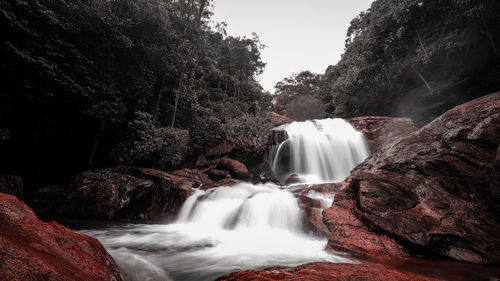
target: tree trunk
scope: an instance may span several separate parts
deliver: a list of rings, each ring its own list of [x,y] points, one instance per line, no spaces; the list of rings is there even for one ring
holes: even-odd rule
[[[181,76],[178,83],[179,83],[176,93],[174,105],[174,109],[172,119],[171,127],[174,127],[176,114],[177,109],[182,89],[182,76]]]
[[[161,97],[161,89],[162,89],[166,74],[165,71],[161,71],[158,75],[153,88],[153,96],[157,96],[156,101],[153,118],[156,123],[157,119],[157,118],[159,114],[159,110]]]
[[[429,92],[429,94],[431,94],[432,95],[434,91],[430,86],[423,76],[417,71],[413,65],[412,64],[412,68],[413,72],[417,74],[422,81],[423,81],[427,88]]]

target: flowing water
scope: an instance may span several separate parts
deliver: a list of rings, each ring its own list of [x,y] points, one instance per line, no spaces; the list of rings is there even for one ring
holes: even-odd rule
[[[347,257],[330,254],[325,251],[327,240],[304,232],[302,224],[303,219],[296,197],[284,187],[271,184],[252,185],[246,182],[230,187],[222,187],[205,191],[198,190],[186,200],[175,222],[168,224],[141,225],[137,224],[118,225],[101,229],[87,229],[79,232],[95,237],[102,243],[117,262],[127,280],[212,280],[222,275],[235,271],[279,265],[292,266],[310,262],[322,261],[356,263]],[[347,176],[348,172],[367,155],[366,145],[362,136],[336,118],[311,122],[291,123],[286,129],[293,152],[291,156],[293,163],[291,172],[306,175],[315,180],[327,181]],[[332,199],[313,192],[311,196],[330,204]],[[279,160],[275,160],[275,166],[279,166]],[[275,156],[280,157],[279,151]]]
[[[330,119],[316,120],[301,122],[295,122],[276,128],[275,131],[285,132],[285,140],[273,147],[272,157],[270,158],[271,166],[275,174],[284,182],[292,174],[297,175],[302,182],[314,183],[335,182],[343,181],[354,167],[362,162],[369,154],[369,150],[363,134],[355,130],[349,123],[342,119]]]

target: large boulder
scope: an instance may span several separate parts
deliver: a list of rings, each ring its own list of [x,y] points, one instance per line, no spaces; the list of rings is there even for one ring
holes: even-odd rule
[[[264,183],[269,182],[278,183],[280,182],[276,175],[274,173],[271,166],[270,167],[269,161],[265,161],[253,168],[250,172],[250,179],[252,183]]]
[[[396,136],[414,131],[418,129],[410,118],[399,117],[371,116],[367,116],[363,117],[358,117],[346,120],[357,130],[363,133],[367,140],[370,150],[373,151],[390,139]]]
[[[289,190],[297,197],[299,207],[304,218],[303,223],[305,231],[310,232],[321,237],[328,237],[331,233],[323,222],[323,218],[322,211],[326,208],[330,207],[333,201],[335,194],[344,187],[345,183],[330,183],[326,184],[322,184],[311,186],[307,184],[297,186]]]
[[[216,167],[218,169],[225,170],[229,171],[232,177],[236,179],[244,180],[248,180],[250,178],[250,174],[247,168],[242,162],[227,157],[223,157],[225,158],[220,159]]]
[[[72,192],[63,208],[63,212],[89,218],[110,219],[135,219],[143,221],[155,221],[161,219],[169,221],[173,220],[185,201],[193,192],[193,188],[201,186],[205,181],[212,182],[207,175],[197,171],[180,170],[169,173],[151,169],[120,166],[95,172],[85,172],[76,176],[72,182]]]
[[[435,253],[468,262],[484,264],[500,264],[500,258],[500,203],[499,166],[500,120],[500,93],[495,93],[455,107],[419,130],[400,136],[385,144],[354,170],[346,181],[346,185],[335,197],[335,203],[324,212],[324,222],[332,232],[327,247],[332,250],[348,252],[366,257],[379,258],[385,254],[400,256]]]
[[[24,195],[24,183],[22,178],[18,176],[12,175],[0,175],[0,193],[4,193],[13,195],[19,198],[19,199],[23,199]]]
[[[312,281],[320,281],[329,280],[333,281],[366,280],[405,281],[404,280],[412,281],[437,280],[432,278],[426,277],[413,273],[379,264],[349,264],[337,263],[320,262],[316,263],[311,263],[294,267],[272,267],[261,270],[251,270],[229,274],[216,280],[221,281],[240,281],[263,280],[269,281],[273,280],[280,281],[286,280],[293,281],[305,280]]]
[[[82,234],[78,234],[54,222],[45,223],[39,220],[30,208],[13,196],[1,193],[0,194],[0,280],[45,280],[49,281],[76,280],[94,281],[109,280],[123,280],[116,263],[97,240]]]

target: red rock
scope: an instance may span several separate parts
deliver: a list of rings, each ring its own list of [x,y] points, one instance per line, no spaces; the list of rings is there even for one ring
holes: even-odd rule
[[[229,178],[231,177],[229,171],[224,170],[212,169],[207,172],[208,176],[213,180],[217,181]]]
[[[217,182],[205,184],[200,187],[201,189],[205,190],[215,188],[222,186],[232,186],[241,182],[241,181],[236,179],[228,178],[229,179],[224,179]]]
[[[332,232],[327,247],[332,250],[349,252],[357,255],[379,258],[385,254],[400,256],[415,255],[422,251],[429,252],[472,263],[500,264],[500,236],[500,198],[498,150],[500,139],[500,93],[495,93],[455,107],[419,130],[399,136],[386,143],[354,170],[346,182],[346,187],[337,194],[333,206],[324,211],[324,222]]]
[[[83,280],[87,281],[114,280],[123,280],[116,263],[97,240],[85,235],[78,234],[54,222],[45,223],[37,219],[32,210],[13,196],[1,193],[0,194],[0,280],[58,280]]]
[[[315,195],[320,195],[333,198],[335,194],[339,192],[339,190],[343,188],[344,183],[330,183],[326,184],[322,184],[313,186],[306,185],[289,190],[296,195],[304,220],[304,225],[305,231],[314,233],[315,235],[323,237],[328,237],[331,233],[323,222],[323,216],[322,211],[330,206],[326,204]]]
[[[204,167],[209,166],[213,164],[214,160],[226,155],[233,151],[237,146],[237,145],[228,141],[222,141],[222,142],[199,153],[194,164],[195,167]]]
[[[258,166],[251,170],[251,181],[254,183],[263,183],[270,182],[279,183],[279,180],[274,173],[268,161],[264,161],[264,162],[258,165]]]
[[[238,179],[244,180],[248,180],[250,177],[249,171],[245,165],[239,161],[229,158],[226,157],[221,159],[218,163],[216,167],[218,169],[226,170],[230,172],[232,177]]]
[[[295,174],[290,174],[292,175],[289,175],[285,182],[285,184],[289,185],[290,184],[301,183],[301,179],[299,175]]]
[[[399,135],[417,130],[417,128],[410,118],[387,117],[381,116],[367,116],[363,117],[357,117],[346,120],[359,131],[363,133],[365,136],[369,145],[370,150],[373,151],[387,141],[392,138]]]
[[[119,166],[95,172],[85,172],[76,176],[72,185],[72,192],[67,202],[62,208],[64,214],[73,214],[87,218],[112,219],[134,219],[144,221],[173,220],[185,201],[193,192],[193,188],[201,185],[205,179],[212,182],[207,175],[189,170],[174,171],[169,173],[152,169]]]
[[[294,121],[290,118],[286,116],[273,112],[271,112],[270,114],[269,112],[269,117],[270,117],[273,124],[273,126],[278,126],[289,123],[293,122]]]
[[[189,169],[185,168],[180,170],[170,171],[167,173],[169,174],[181,177],[192,182],[197,184],[208,183],[213,182],[213,180],[206,174],[199,170],[195,169]]]
[[[325,280],[338,281],[364,280],[405,281],[403,280],[413,281],[438,280],[416,274],[411,272],[405,271],[379,264],[348,264],[320,262],[322,263],[311,263],[295,267],[272,267],[261,270],[251,270],[235,273],[222,277],[216,280],[235,281],[250,281],[256,280],[269,281],[273,280],[304,281],[327,281]]]

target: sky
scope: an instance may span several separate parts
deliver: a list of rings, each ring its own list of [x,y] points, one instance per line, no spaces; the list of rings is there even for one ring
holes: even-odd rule
[[[262,60],[267,63],[264,73],[258,77],[264,89],[274,93],[274,84],[295,73],[306,70],[318,73],[323,73],[329,65],[335,64],[339,61],[344,49],[345,36],[351,20],[362,11],[367,10],[373,0],[214,0],[213,19],[218,22],[226,22],[228,35],[234,35],[250,37],[252,32],[257,33],[261,41],[267,47],[261,51]]]

